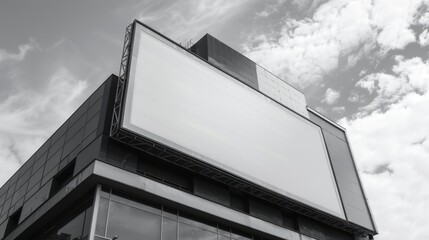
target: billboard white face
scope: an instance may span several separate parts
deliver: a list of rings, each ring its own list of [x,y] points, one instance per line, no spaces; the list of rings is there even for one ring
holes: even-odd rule
[[[265,188],[341,218],[345,218],[320,128],[296,114],[177,46],[143,26],[136,24],[131,62],[122,123],[122,128],[168,146]]]

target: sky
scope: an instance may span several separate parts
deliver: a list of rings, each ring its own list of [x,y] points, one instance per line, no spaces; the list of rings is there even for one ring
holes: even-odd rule
[[[0,186],[8,179],[111,73],[118,74],[125,29],[134,19],[138,19],[179,43],[195,42],[206,33],[211,34],[280,77],[304,93],[309,105],[346,128],[360,175],[380,234],[375,239],[396,239],[419,240],[429,239],[429,11],[429,0],[292,0],[288,1],[272,0],[261,1],[251,0],[164,1],[154,0],[135,1],[91,0],[84,1],[42,0],[1,0],[0,8]]]

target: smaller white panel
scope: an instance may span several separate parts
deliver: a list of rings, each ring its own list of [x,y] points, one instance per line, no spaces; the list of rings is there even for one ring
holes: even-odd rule
[[[306,102],[305,97],[302,93],[285,82],[276,76],[260,66],[256,64],[256,68],[259,88],[259,91],[263,93],[299,114],[307,118],[309,118],[308,112],[306,108]]]

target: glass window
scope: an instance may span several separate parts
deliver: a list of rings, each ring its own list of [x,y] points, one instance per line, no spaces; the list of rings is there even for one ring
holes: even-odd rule
[[[185,217],[179,216],[179,221],[183,223],[197,227],[202,229],[214,232],[217,232],[217,227],[213,226],[203,223],[200,221],[193,220],[187,217]]]
[[[94,236],[94,240],[106,240],[106,238],[97,236]]]
[[[231,238],[237,240],[248,240],[252,239],[252,236],[249,234],[241,232],[238,231],[233,229],[231,234]]]
[[[96,234],[101,236],[105,236],[105,230],[107,221],[108,209],[109,200],[104,198],[100,198],[98,214],[97,215],[97,222],[95,232]]]
[[[219,225],[218,232],[218,233],[224,236],[229,237],[231,236],[231,233],[229,228],[228,227],[220,226]]]
[[[48,240],[66,239],[71,240],[80,240],[82,235],[83,228],[85,216],[85,212],[83,212],[80,214],[72,220],[62,227],[55,233],[50,235],[47,239]]]
[[[164,207],[163,210],[162,214],[164,217],[168,217],[168,218],[177,220],[178,219],[177,210],[172,210]]]
[[[303,235],[301,235],[301,239],[304,240],[316,240],[316,239]]]
[[[218,240],[229,240],[232,238],[224,236],[223,235],[219,235],[218,238]]]
[[[149,240],[159,240],[161,231],[161,216],[154,214],[132,207],[119,203],[112,201],[110,204],[110,211],[109,216],[107,233],[107,237],[112,238],[118,236],[120,240],[136,240],[140,239]]]
[[[217,240],[217,233],[215,233],[201,229],[197,227],[182,223],[179,223],[179,239],[182,240]]]
[[[125,204],[145,211],[150,212],[157,214],[161,214],[161,209],[153,206],[150,206],[146,203],[141,203],[136,201],[132,199],[128,199],[128,198],[112,194],[111,196],[111,200]]]
[[[164,240],[176,240],[177,238],[177,220],[172,220],[167,218],[163,218],[162,238]]]
[[[90,233],[90,231],[92,219],[93,208],[92,207],[88,209],[85,212],[84,226],[83,227],[82,239],[88,239],[88,237]]]
[[[111,239],[117,236],[119,240],[216,240],[247,240],[256,239],[250,234],[232,229],[228,226],[222,225],[220,227],[218,223],[205,221],[191,215],[167,208],[163,206],[159,205],[159,209],[156,205],[147,205],[137,199],[137,203],[134,198],[129,198],[124,195],[118,196],[112,193],[109,200],[101,196],[100,200],[96,228],[96,239]]]

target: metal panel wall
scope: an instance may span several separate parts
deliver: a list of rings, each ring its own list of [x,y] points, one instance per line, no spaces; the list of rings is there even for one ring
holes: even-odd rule
[[[258,65],[256,66],[259,85],[259,91],[260,91],[268,96],[292,110],[305,117],[308,118],[308,112],[306,108],[306,101],[305,97],[302,93],[273,74],[265,69]]]
[[[299,91],[278,77],[238,52],[212,36],[207,34],[191,47],[190,50],[210,63],[235,77],[247,85],[261,92],[299,114],[307,118],[308,118],[308,115],[306,107],[306,100],[304,94]]]
[[[207,34],[196,43],[189,49],[207,61],[216,66],[235,77],[241,81],[254,89],[258,90],[258,82],[256,70],[256,64],[252,61],[230,47],[208,34]]]
[[[333,168],[344,207],[346,215],[348,221],[374,231],[375,229],[371,215],[361,186],[350,150],[345,133],[342,129],[340,129],[319,116],[310,111],[309,112],[310,119],[319,124],[322,128],[324,137]]]

